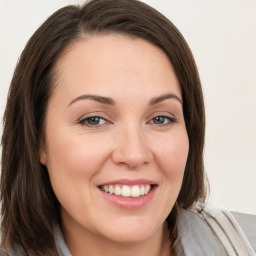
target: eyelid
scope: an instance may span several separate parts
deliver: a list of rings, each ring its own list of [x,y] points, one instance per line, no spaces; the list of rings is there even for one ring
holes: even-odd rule
[[[177,118],[172,114],[171,114],[168,112],[157,112],[153,114],[148,118],[148,119],[147,123],[150,124],[154,125],[158,127],[163,127],[172,125],[177,122]],[[157,124],[153,123],[153,119],[157,117],[164,117],[168,119],[170,121],[164,124]]]
[[[93,112],[92,112],[84,114],[77,119],[76,122],[78,122],[87,118],[94,117],[102,117],[102,118],[107,120],[111,118],[106,114],[100,111],[95,111]]]
[[[96,118],[96,117],[103,120],[107,123],[107,120],[105,118],[97,116],[93,116],[91,117],[87,117],[79,121],[79,124],[83,126],[93,127],[97,128],[95,127],[99,127],[105,125],[105,123],[103,124],[94,124],[96,125],[89,124],[89,119],[92,118]]]
[[[176,119],[175,115],[171,113],[166,111],[167,112],[163,111],[159,111],[155,112],[152,114],[146,119],[151,120],[154,118],[158,116],[164,116],[174,119]]]
[[[96,129],[101,127],[107,124],[108,123],[112,123],[109,116],[102,112],[96,112],[98,111],[94,112],[93,112],[82,115],[81,117],[77,119],[76,123],[80,125],[85,126]],[[106,123],[98,125],[92,125],[86,124],[86,119],[91,118],[93,117],[98,117],[103,119],[107,122]]]

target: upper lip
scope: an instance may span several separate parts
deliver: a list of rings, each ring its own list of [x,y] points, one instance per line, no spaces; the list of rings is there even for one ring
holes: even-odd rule
[[[158,184],[154,181],[147,179],[137,179],[133,180],[129,179],[116,179],[118,180],[114,180],[110,181],[100,184],[100,186],[113,185],[117,184],[124,185],[144,185],[142,184],[148,185],[146,184],[152,185],[156,185]]]

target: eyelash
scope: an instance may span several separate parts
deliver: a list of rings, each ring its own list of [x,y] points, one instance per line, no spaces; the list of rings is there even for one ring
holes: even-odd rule
[[[151,123],[155,125],[160,126],[172,125],[177,122],[176,118],[165,115],[158,115],[156,116],[149,121],[149,123]],[[160,124],[152,123],[153,120],[156,120],[156,118],[161,118],[165,119],[164,123],[167,119],[167,123]]]
[[[87,127],[95,129],[100,128],[110,122],[105,118],[101,116],[100,116],[95,115],[84,118],[77,123],[83,126],[87,126]],[[160,127],[158,126],[163,127],[172,125],[177,122],[176,118],[165,115],[158,115],[154,117],[147,123]],[[154,123],[154,120],[155,122],[157,118],[162,118],[163,123]],[[93,118],[94,120],[97,119],[98,121],[99,122],[95,124],[91,124],[88,122],[93,121],[94,123]],[[100,123],[103,121],[105,123]]]
[[[99,119],[101,123],[102,120],[106,122],[109,122],[106,119],[100,116],[94,115],[96,116],[90,116],[83,119],[78,122],[80,125],[85,126],[91,127],[93,128],[97,128],[102,126],[105,124],[97,124],[93,125],[88,123],[89,120],[95,119]]]

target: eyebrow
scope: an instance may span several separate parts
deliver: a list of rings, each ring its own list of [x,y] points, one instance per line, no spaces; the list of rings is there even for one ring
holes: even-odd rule
[[[69,106],[73,104],[78,101],[88,99],[104,104],[111,105],[115,105],[115,103],[113,99],[106,97],[95,95],[85,94],[87,95],[82,95],[78,97],[77,97],[70,102],[69,105]]]
[[[150,105],[154,105],[163,101],[167,99],[173,99],[177,100],[182,104],[183,104],[182,100],[176,95],[172,93],[166,93],[168,94],[164,94],[158,97],[154,98],[150,101]]]
[[[88,99],[104,104],[109,105],[115,105],[115,103],[113,99],[106,97],[97,95],[85,94],[87,95],[82,95],[75,98],[67,105],[69,106],[73,104],[78,101]],[[150,100],[149,105],[154,105],[163,101],[167,99],[174,99],[178,101],[182,104],[183,104],[182,100],[176,95],[172,93],[166,93],[168,94],[164,94],[158,97],[156,97]]]

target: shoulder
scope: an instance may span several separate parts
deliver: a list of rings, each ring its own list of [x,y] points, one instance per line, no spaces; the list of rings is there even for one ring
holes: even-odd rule
[[[231,212],[242,229],[245,235],[252,246],[255,252],[256,252],[256,215],[247,214],[236,212]]]
[[[0,256],[25,256],[26,254],[22,248],[18,246],[19,247],[9,249],[7,250],[3,248],[0,248]]]
[[[8,256],[8,255],[4,249],[0,248],[0,256]]]
[[[200,207],[197,205],[189,210],[181,210],[181,214],[182,222],[186,223],[187,227],[182,228],[187,231],[189,225],[192,232],[191,237],[195,236],[199,241],[199,237],[209,240],[209,243],[212,244],[212,247],[218,247],[223,249],[223,255],[232,255],[231,252],[235,255],[255,255],[253,251],[252,244],[249,243],[248,238],[237,221],[233,214],[228,211],[211,206],[204,207]],[[255,236],[255,228],[253,232]]]

